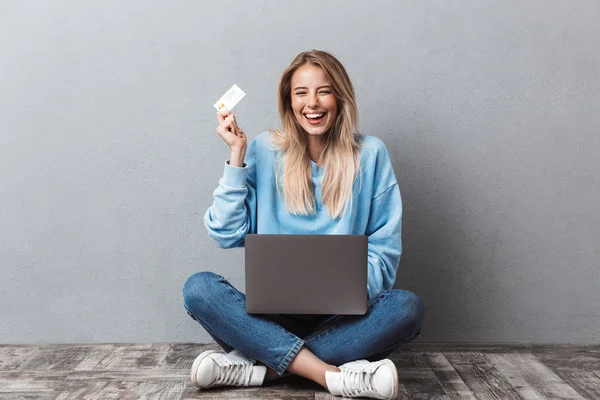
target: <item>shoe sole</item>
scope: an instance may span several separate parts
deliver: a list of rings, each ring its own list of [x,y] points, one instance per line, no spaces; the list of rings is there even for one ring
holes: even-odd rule
[[[385,359],[384,365],[388,365],[392,371],[393,379],[393,387],[392,392],[388,400],[396,399],[398,395],[399,386],[397,369],[394,363],[389,359]]]
[[[209,350],[202,352],[194,361],[190,371],[190,380],[193,386],[198,387],[196,388],[202,389],[202,387],[198,385],[198,383],[196,377],[196,372],[201,362],[209,355],[215,353],[219,353],[219,351],[213,350]]]

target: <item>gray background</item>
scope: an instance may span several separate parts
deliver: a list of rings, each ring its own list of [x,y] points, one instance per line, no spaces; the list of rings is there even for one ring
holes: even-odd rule
[[[212,341],[206,332],[185,314],[180,291],[186,278],[197,270],[216,271],[243,290],[243,250],[219,250],[201,223],[229,152],[216,133],[214,102],[235,82],[248,94],[234,111],[250,138],[278,124],[276,89],[281,72],[299,52],[315,48],[330,51],[342,61],[355,84],[363,133],[380,137],[389,147],[404,200],[404,252],[395,287],[414,290],[427,304],[422,342],[481,342],[596,343],[600,341],[599,161],[600,135],[600,3],[596,1],[326,1],[108,1],[0,1],[0,269],[0,343],[28,343]]]

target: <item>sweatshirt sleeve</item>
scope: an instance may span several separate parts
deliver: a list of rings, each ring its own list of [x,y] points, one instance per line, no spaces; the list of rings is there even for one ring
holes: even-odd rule
[[[257,140],[255,139],[249,144],[245,159],[244,167],[234,167],[225,162],[223,175],[218,186],[213,193],[213,204],[209,207],[204,216],[204,223],[208,231],[209,236],[215,240],[220,248],[226,248],[243,247],[246,234],[256,232],[256,154]]]
[[[383,159],[378,161],[382,168],[376,168],[378,181],[384,184],[382,191],[375,194],[371,202],[366,234],[368,238],[368,274],[367,278],[368,298],[370,300],[378,296],[381,292],[391,289],[394,284],[402,250],[401,236],[402,222],[402,204],[401,195],[387,151],[384,150]]]

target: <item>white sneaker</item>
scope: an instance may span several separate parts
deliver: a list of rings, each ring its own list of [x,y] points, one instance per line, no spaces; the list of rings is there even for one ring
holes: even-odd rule
[[[338,396],[349,397],[369,397],[377,399],[396,399],[398,392],[398,377],[396,368],[393,362],[389,358],[374,362],[370,362],[367,360],[359,360],[346,363],[340,366],[341,372],[333,372],[327,371],[325,375],[327,386],[331,394]]]
[[[265,365],[254,365],[255,361],[249,358],[235,350],[229,353],[220,352],[215,350],[207,350],[202,353],[195,359],[190,372],[190,379],[192,384],[198,388],[203,389],[221,386],[262,386],[267,369]]]

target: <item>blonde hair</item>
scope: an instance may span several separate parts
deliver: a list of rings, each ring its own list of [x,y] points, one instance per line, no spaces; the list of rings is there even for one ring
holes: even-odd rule
[[[286,207],[292,214],[307,215],[316,213],[316,203],[312,188],[312,173],[308,148],[307,135],[294,115],[291,104],[291,80],[294,73],[299,67],[310,64],[320,67],[324,72],[332,86],[332,90],[337,102],[338,114],[336,120],[325,135],[325,146],[321,157],[324,161],[324,174],[322,186],[322,199],[332,218],[340,218],[351,198],[354,180],[358,176],[360,167],[360,136],[357,131],[358,113],[353,86],[347,73],[342,64],[332,55],[323,51],[313,50],[300,53],[283,73],[279,85],[279,111],[283,132],[277,129],[270,130],[273,143],[282,152],[275,175],[278,192],[283,191]],[[280,188],[279,175],[283,177],[283,184]]]

